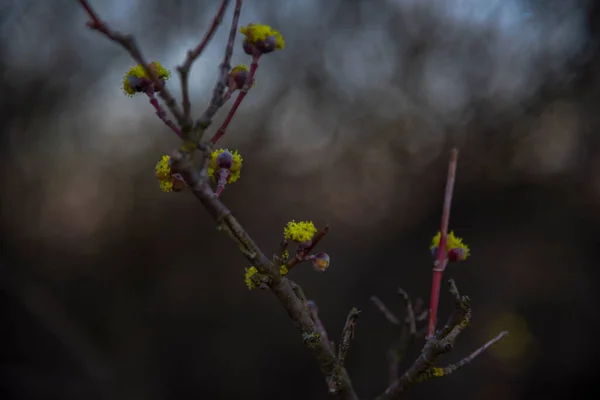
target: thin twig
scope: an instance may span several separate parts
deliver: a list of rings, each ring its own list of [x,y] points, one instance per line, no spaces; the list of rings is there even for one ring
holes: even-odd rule
[[[409,330],[409,334],[414,337],[416,334],[416,322],[415,315],[411,300],[406,291],[400,288],[399,288],[397,293],[402,296],[404,300],[407,313],[408,324]]]
[[[454,281],[450,279],[449,284],[449,290],[455,299],[455,312],[443,329],[438,332],[425,343],[420,355],[408,370],[399,378],[394,381],[376,400],[390,400],[400,398],[402,394],[415,384],[420,382],[426,378],[428,371],[432,371],[435,361],[442,355],[448,352],[453,348],[455,341],[459,335],[469,324],[471,317],[471,312],[470,301],[468,297],[460,295]],[[490,346],[484,347],[478,354]],[[499,340],[505,335],[499,335]]]
[[[189,97],[189,86],[188,82],[190,70],[194,61],[200,56],[216,32],[218,27],[222,22],[224,14],[230,1],[231,0],[222,0],[220,5],[214,17],[210,26],[206,32],[201,42],[193,49],[188,51],[186,58],[183,64],[177,68],[180,76],[182,92],[183,115],[186,125],[182,127],[184,134],[187,134],[192,125],[191,114],[191,105]]]
[[[448,173],[444,198],[443,209],[441,224],[439,245],[437,251],[437,255],[433,270],[432,284],[427,338],[432,337],[435,331],[437,319],[437,314],[442,275],[447,263],[446,245],[450,214],[456,172],[458,153],[456,148],[451,151],[450,161],[448,168]]]
[[[159,119],[177,135],[180,139],[185,140],[179,128],[170,120],[167,117],[166,111],[163,109],[155,95],[154,89],[151,85],[146,92],[147,97],[148,96],[150,104],[153,106]]]
[[[385,317],[388,321],[394,325],[400,325],[400,321],[386,306],[381,299],[380,299],[376,296],[371,296],[371,301],[375,304]]]
[[[185,122],[184,115],[175,99],[155,73],[149,66],[149,64],[139,48],[133,36],[129,34],[126,35],[113,30],[104,22],[100,18],[90,5],[87,0],[78,0],[82,7],[83,7],[91,20],[86,23],[90,28],[101,33],[109,39],[121,45],[139,65],[143,67],[146,73],[150,78],[159,95],[175,118],[180,126],[185,126]]]
[[[219,67],[219,75],[216,83],[214,87],[212,96],[208,106],[198,120],[194,124],[191,134],[192,138],[199,144],[207,128],[211,125],[213,118],[222,105],[226,102],[226,98],[222,95],[227,85],[229,72],[231,69],[231,59],[233,52],[233,48],[237,31],[242,4],[242,0],[236,0],[236,5],[234,10],[231,28],[223,60]]]
[[[348,316],[344,327],[342,333],[339,346],[338,353],[338,361],[340,367],[344,365],[345,358],[350,345],[350,340],[354,338],[355,331],[356,327],[356,322],[361,311],[353,306]]]
[[[433,367],[428,370],[422,374],[419,378],[419,383],[429,379],[433,378],[437,378],[449,375],[468,364],[472,361],[478,356],[507,335],[508,333],[507,331],[503,331],[495,337],[469,355],[460,360],[459,362],[451,364],[445,367]]]
[[[253,56],[251,65],[247,80],[244,86],[240,91],[225,120],[224,121],[211,140],[211,144],[215,145],[218,140],[224,135],[229,125],[242,102],[245,97],[252,86],[254,82],[254,77],[258,68],[258,62],[261,54],[257,54]]]

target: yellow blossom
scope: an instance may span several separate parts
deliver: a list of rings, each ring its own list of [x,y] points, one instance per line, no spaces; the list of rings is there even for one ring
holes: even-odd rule
[[[234,75],[239,72],[247,72],[250,70],[245,66],[246,65],[240,64],[231,69],[230,74],[230,75]]]
[[[248,44],[252,45],[262,53],[267,53],[276,50],[282,50],[285,46],[285,42],[281,34],[267,25],[259,24],[249,24],[246,26],[242,26],[239,31],[245,36],[244,43],[245,49]],[[247,53],[251,53],[247,51]]]
[[[208,175],[216,182],[215,172],[220,168],[217,162],[217,157],[221,154],[227,151],[232,155],[232,163],[230,168],[228,168],[231,174],[228,180],[228,183],[232,183],[237,181],[240,177],[241,167],[242,167],[243,159],[240,154],[236,151],[230,151],[226,149],[219,149],[213,151],[209,162],[208,171]]]
[[[160,189],[164,192],[178,191],[182,190],[185,186],[185,182],[177,174],[173,175],[171,170],[170,163],[170,156],[166,155],[163,155],[160,161],[156,163],[155,170],[155,176],[159,181]]]
[[[449,252],[453,250],[460,250],[463,254],[462,260],[466,259],[470,255],[470,251],[469,246],[462,242],[462,238],[455,236],[454,232],[450,231],[447,236],[446,245],[446,251]],[[430,250],[436,249],[439,245],[441,237],[441,233],[439,232],[433,237],[432,242],[430,246]]]
[[[288,274],[289,271],[286,265],[281,265],[280,268],[280,274],[282,277]]]
[[[252,278],[254,275],[258,273],[258,271],[256,267],[252,266],[248,268],[245,268],[245,277],[244,281],[246,284],[249,290],[250,290],[257,287],[258,283]]]
[[[283,251],[281,256],[282,260],[287,260],[289,257],[289,252],[287,249]]]
[[[144,68],[141,64],[131,67],[124,76],[122,80],[122,88],[125,94],[129,96],[133,96],[136,92],[130,85],[130,77],[137,78],[150,79]],[[154,61],[149,64],[149,69],[153,69],[159,79],[168,80],[170,76],[170,71],[164,68],[161,64],[156,61]]]
[[[285,239],[292,240],[302,243],[312,239],[317,230],[313,222],[307,221],[300,222],[296,222],[293,220],[288,223],[284,229],[284,235]]]

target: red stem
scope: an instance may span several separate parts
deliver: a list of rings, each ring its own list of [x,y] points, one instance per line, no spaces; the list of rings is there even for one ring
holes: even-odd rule
[[[151,85],[146,92],[147,96],[149,97],[149,101],[156,111],[156,114],[164,123],[166,125],[174,131],[180,139],[185,140],[181,132],[177,126],[171,121],[167,117],[166,111],[162,108],[155,95],[154,89],[152,85]]]
[[[447,258],[446,245],[452,199],[456,173],[458,154],[458,149],[452,149],[448,168],[448,172],[444,200],[441,224],[439,245],[437,251],[436,260],[434,264],[431,295],[428,326],[427,333],[427,338],[432,337],[435,331],[437,320],[437,315],[442,276],[447,264]]]
[[[245,97],[252,85],[253,84],[254,76],[258,67],[258,61],[261,55],[259,54],[253,56],[251,67],[249,72],[247,81],[243,88],[238,95],[224,122],[215,134],[211,140],[211,144],[214,146],[219,139],[225,134],[226,130],[242,101]]]
[[[220,169],[217,171],[218,177],[218,181],[217,188],[215,192],[215,197],[219,197],[223,191],[227,183],[227,177],[228,177],[230,173],[228,170],[224,169]]]

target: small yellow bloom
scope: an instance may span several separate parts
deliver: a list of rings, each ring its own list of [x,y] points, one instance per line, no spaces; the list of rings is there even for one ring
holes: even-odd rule
[[[269,53],[275,50],[282,50],[285,46],[285,42],[281,34],[267,25],[257,24],[249,24],[245,27],[241,26],[240,31],[245,37],[243,44],[245,52],[248,54],[252,54],[252,47],[263,54]]]
[[[177,174],[173,175],[171,170],[170,163],[170,156],[166,155],[163,155],[160,161],[156,163],[155,170],[155,177],[159,180],[160,188],[163,192],[180,191],[185,187],[185,183]]]
[[[136,92],[131,86],[131,78],[146,79],[150,79],[150,78],[141,64],[131,67],[124,76],[122,80],[122,88],[125,94],[129,96],[133,96]],[[149,69],[154,70],[159,79],[168,80],[170,76],[170,71],[164,68],[160,63],[154,61],[149,64]]]
[[[308,221],[300,222],[296,222],[293,220],[288,223],[284,229],[284,235],[285,239],[292,240],[302,243],[312,239],[317,230],[313,222]]]
[[[469,246],[462,242],[462,238],[455,236],[453,231],[450,231],[447,236],[446,245],[446,250],[450,257],[451,261],[464,260],[470,255],[470,251]],[[429,249],[433,251],[439,247],[441,237],[441,233],[439,232],[433,237],[432,242]]]
[[[288,274],[289,271],[287,267],[285,266],[287,265],[281,265],[280,268],[280,274],[282,277]]]
[[[220,168],[227,168],[219,165],[218,160],[218,156],[227,151],[231,154],[232,158],[231,166],[228,168],[231,174],[228,179],[227,183],[231,183],[235,182],[240,178],[240,174],[243,161],[243,159],[240,154],[236,151],[232,152],[226,149],[219,149],[212,152],[211,157],[208,168],[208,175],[216,182],[216,176],[215,172]]]
[[[240,64],[231,69],[230,74],[230,75],[234,75],[240,72],[247,72],[249,71],[248,67],[242,64]]]
[[[249,290],[250,290],[259,286],[255,279],[251,278],[258,273],[258,271],[256,267],[252,266],[248,268],[245,268],[245,277],[244,281],[246,284]]]
[[[283,251],[281,257],[284,261],[288,259],[289,257],[289,253],[287,249]]]

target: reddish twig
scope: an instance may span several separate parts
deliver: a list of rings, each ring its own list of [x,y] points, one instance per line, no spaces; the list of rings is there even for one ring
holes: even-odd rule
[[[229,0],[222,0],[218,10],[209,28],[206,32],[201,42],[193,50],[189,50],[186,58],[183,64],[177,68],[180,76],[182,92],[182,99],[184,118],[187,125],[183,127],[184,133],[186,133],[191,128],[192,122],[190,115],[191,111],[191,105],[189,97],[189,87],[188,80],[191,67],[194,61],[199,57],[215,34],[218,27],[222,22],[224,14],[229,3]]]
[[[254,80],[254,76],[258,67],[258,61],[260,57],[260,53],[255,55],[253,55],[252,62],[248,76],[247,82],[241,90],[236,99],[225,120],[221,126],[215,134],[211,140],[212,145],[216,144],[217,141],[225,134],[226,130],[233,118],[238,108],[252,86]]]
[[[96,12],[91,7],[87,0],[78,0],[88,15],[90,19],[86,24],[91,28],[101,33],[111,40],[121,45],[131,56],[137,63],[143,67],[146,73],[150,78],[160,97],[165,103],[167,107],[176,119],[180,126],[185,126],[185,122],[184,115],[180,109],[175,99],[167,89],[162,81],[158,77],[155,71],[149,68],[149,64],[138,47],[132,35],[125,35],[110,29],[108,25],[100,19]]]
[[[447,263],[446,245],[450,214],[456,171],[458,155],[458,149],[452,149],[449,165],[444,200],[443,209],[440,232],[440,241],[437,251],[436,260],[434,264],[429,315],[429,320],[427,332],[427,338],[433,337],[435,330],[437,319],[437,314],[442,276]]]
[[[176,133],[180,139],[185,140],[181,132],[177,126],[173,122],[167,118],[167,114],[158,101],[158,99],[156,98],[153,86],[151,86],[147,89],[146,94],[149,98],[149,103],[156,109],[156,114],[163,123]]]
[[[234,44],[238,26],[239,18],[241,12],[242,0],[236,0],[236,5],[234,10],[231,28],[223,60],[219,67],[219,75],[217,79],[209,105],[200,117],[195,123],[192,129],[192,136],[195,141],[199,143],[205,131],[210,125],[215,114],[223,105],[227,101],[229,97],[223,95],[228,83]]]

